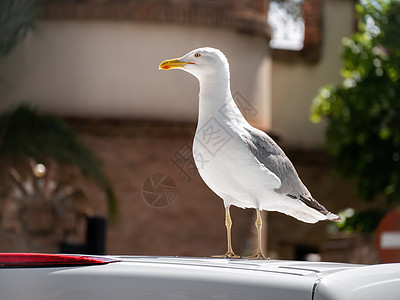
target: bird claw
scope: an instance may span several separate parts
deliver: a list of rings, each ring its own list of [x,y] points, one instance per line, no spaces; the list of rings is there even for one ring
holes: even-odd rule
[[[227,254],[221,255],[213,255],[210,257],[215,258],[221,258],[236,259],[240,259],[241,257],[241,256],[234,254],[236,253],[230,252],[225,253]]]
[[[258,251],[258,252],[251,256],[245,257],[244,257],[245,259],[260,260],[270,260],[270,258],[265,256],[262,252]]]

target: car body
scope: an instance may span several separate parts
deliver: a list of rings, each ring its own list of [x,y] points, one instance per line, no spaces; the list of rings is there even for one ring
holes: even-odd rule
[[[68,257],[82,259],[83,263],[76,263],[67,262],[46,264],[46,255],[40,255],[44,260],[34,263],[2,264],[0,255],[0,300],[26,300],[41,299],[64,300],[115,300],[136,299],[141,300],[228,299],[294,299],[298,300],[369,299],[400,299],[400,264],[386,264],[370,266],[338,263],[310,262],[272,260],[266,261],[235,259],[173,257],[117,256],[104,256],[98,257],[73,255]],[[19,254],[19,262],[23,258],[24,254]],[[57,254],[48,257],[57,259]]]

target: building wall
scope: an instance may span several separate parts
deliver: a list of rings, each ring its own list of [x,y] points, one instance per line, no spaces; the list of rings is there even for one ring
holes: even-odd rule
[[[322,48],[320,59],[312,64],[309,59],[298,58],[293,52],[294,59],[272,59],[266,35],[239,32],[233,28],[198,25],[105,19],[44,19],[38,23],[34,32],[30,34],[0,66],[0,93],[3,97],[0,106],[0,110],[20,101],[36,103],[41,110],[65,116],[153,119],[195,121],[197,117],[197,105],[198,84],[196,78],[179,71],[162,72],[157,69],[158,64],[165,59],[180,56],[197,47],[210,46],[222,49],[231,63],[232,93],[239,93],[255,110],[247,116],[250,122],[265,129],[271,129],[280,135],[283,143],[292,147],[319,148],[323,141],[323,124],[312,124],[309,119],[311,102],[321,86],[328,83],[339,83],[341,63],[339,52],[342,38],[352,33],[354,25],[354,1],[336,0],[316,1],[322,6]]]
[[[314,63],[309,63],[300,57],[296,57],[295,53],[289,58],[273,60],[272,68],[271,85],[272,129],[281,135],[282,143],[290,147],[303,148],[311,148],[320,147],[323,142],[324,125],[310,123],[310,109],[313,99],[318,92],[319,88],[326,84],[341,82],[340,71],[341,67],[340,48],[342,38],[351,34],[354,29],[354,2],[342,0],[321,0],[323,16],[322,30],[323,34],[322,50],[320,59]]]
[[[65,116],[153,119],[192,121],[197,120],[198,100],[198,84],[196,79],[188,74],[177,71],[163,72],[158,70],[159,63],[165,59],[181,56],[196,47],[209,46],[221,49],[226,55],[231,63],[232,91],[237,92],[256,108],[258,113],[250,120],[266,128],[270,123],[269,98],[269,89],[271,61],[266,38],[259,35],[241,33],[230,29],[191,25],[184,26],[180,25],[139,22],[90,20],[52,21],[39,21],[34,32],[30,34],[0,66],[0,92],[3,96],[0,109],[5,108],[16,102],[30,102],[35,104],[43,111]]]

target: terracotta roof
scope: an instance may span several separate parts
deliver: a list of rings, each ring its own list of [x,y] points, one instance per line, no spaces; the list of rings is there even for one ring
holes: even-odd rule
[[[270,30],[267,17],[268,1],[262,0],[233,0],[233,1],[221,0],[136,0],[39,0],[41,7],[41,18],[50,19],[117,19],[141,21],[164,22],[192,24],[230,28],[244,32],[262,35],[268,37],[270,36]]]

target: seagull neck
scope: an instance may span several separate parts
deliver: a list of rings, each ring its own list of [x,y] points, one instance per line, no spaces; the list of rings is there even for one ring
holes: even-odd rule
[[[221,115],[221,114],[225,115],[229,117],[239,118],[243,118],[233,99],[231,94],[230,85],[229,74],[223,74],[219,76],[212,76],[200,79],[199,108],[199,121],[202,122],[202,121],[207,122],[210,116]]]

